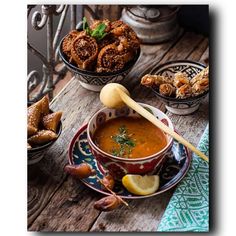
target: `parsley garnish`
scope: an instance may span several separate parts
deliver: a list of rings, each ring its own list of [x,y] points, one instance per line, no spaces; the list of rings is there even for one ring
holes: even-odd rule
[[[125,126],[121,126],[119,129],[119,133],[117,135],[113,136],[112,137],[112,138],[115,142],[119,144],[119,146],[120,146],[118,150],[116,149],[112,149],[112,155],[123,157],[127,157],[129,156],[131,152],[133,147],[135,146],[135,142],[129,137],[132,135],[128,135],[127,130]]]
[[[104,38],[107,34],[105,31],[106,27],[106,26],[104,23],[100,23],[94,30],[91,30],[88,24],[86,17],[83,17],[83,30],[85,30],[87,34],[99,41],[100,40]]]

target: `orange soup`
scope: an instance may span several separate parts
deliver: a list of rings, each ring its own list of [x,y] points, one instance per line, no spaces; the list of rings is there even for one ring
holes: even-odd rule
[[[167,140],[165,135],[162,131],[147,120],[143,118],[127,117],[118,117],[108,121],[97,129],[94,134],[93,139],[95,143],[99,148],[105,152],[119,157],[130,158],[140,158],[148,156],[157,153],[167,145]]]

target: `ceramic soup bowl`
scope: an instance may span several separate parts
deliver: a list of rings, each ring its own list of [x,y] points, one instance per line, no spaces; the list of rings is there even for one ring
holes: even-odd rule
[[[87,129],[88,141],[92,153],[96,159],[100,170],[102,172],[108,171],[116,180],[121,180],[124,175],[129,174],[141,174],[139,175],[147,174],[151,174],[155,173],[158,168],[163,162],[168,153],[171,149],[173,141],[173,138],[166,134],[167,145],[162,149],[158,152],[152,155],[139,158],[130,158],[118,157],[105,152],[98,147],[93,140],[93,136],[98,127],[102,126],[105,122],[111,119],[118,117],[139,117],[141,116],[129,107],[124,107],[120,109],[114,109],[104,108],[100,110],[93,115],[89,121]],[[163,112],[156,108],[146,104],[138,103],[145,108],[164,123],[174,130],[173,125],[170,119]]]

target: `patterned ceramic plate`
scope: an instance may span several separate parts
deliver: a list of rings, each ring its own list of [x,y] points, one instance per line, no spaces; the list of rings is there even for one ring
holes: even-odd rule
[[[181,144],[175,141],[174,142],[173,147],[171,151],[168,155],[167,161],[165,162],[159,171],[160,181],[160,187],[156,193],[146,196],[138,196],[133,194],[129,192],[123,187],[121,183],[116,183],[113,191],[123,198],[130,199],[137,199],[151,197],[157,195],[166,191],[170,189],[180,182],[187,172],[189,168],[191,160],[191,156],[189,154],[187,149]],[[96,171],[96,173],[99,178],[103,178],[103,173],[99,170],[96,159],[95,159],[90,150],[89,145],[87,139],[87,133],[86,131],[87,125],[80,128],[72,140],[69,147],[69,164],[79,164],[83,162],[89,163]],[[92,176],[85,179],[81,180],[83,183],[94,190],[106,195],[110,195],[108,192],[104,191],[99,182],[95,176]]]

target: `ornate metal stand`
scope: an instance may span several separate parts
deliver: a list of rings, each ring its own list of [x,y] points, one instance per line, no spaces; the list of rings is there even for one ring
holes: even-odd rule
[[[58,6],[56,5],[41,5],[42,12],[35,11],[32,16],[31,22],[32,26],[35,30],[40,30],[46,26],[47,36],[47,52],[45,56],[38,50],[28,41],[28,50],[29,50],[42,61],[43,65],[42,67],[43,75],[41,79],[38,71],[34,70],[28,74],[28,100],[33,101],[37,100],[46,94],[49,94],[49,98],[52,99],[53,95],[53,90],[57,82],[64,78],[67,70],[64,64],[57,70],[59,62],[58,51],[57,47],[61,31],[64,24],[67,13],[70,7],[70,14],[71,18],[70,22],[71,26],[71,29],[75,29],[76,25],[76,5],[62,5]],[[54,36],[53,34],[53,15],[61,15],[57,28]],[[29,96],[30,92],[32,92],[38,85],[40,87],[31,99]],[[28,5],[27,13],[28,17],[31,11],[36,5]]]

